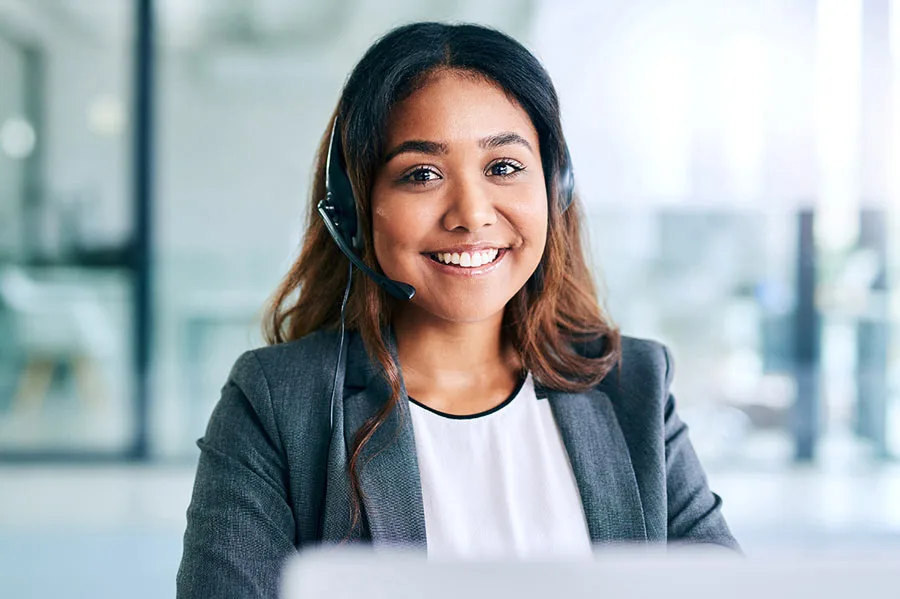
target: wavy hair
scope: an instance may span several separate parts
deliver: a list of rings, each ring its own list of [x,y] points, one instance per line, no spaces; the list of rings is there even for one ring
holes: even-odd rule
[[[349,76],[317,151],[306,229],[300,253],[271,298],[264,315],[264,335],[270,345],[299,339],[319,329],[337,329],[340,324],[340,306],[348,275],[348,261],[330,237],[316,210],[317,202],[325,196],[325,169],[331,125],[338,119],[346,169],[356,196],[361,229],[366,232],[362,260],[377,272],[383,272],[376,261],[371,232],[370,197],[375,177],[382,164],[387,125],[392,108],[423,86],[435,72],[450,70],[476,76],[499,86],[525,110],[538,133],[541,157],[549,201],[547,242],[540,264],[530,279],[507,304],[502,322],[504,336],[511,341],[536,382],[545,387],[568,391],[584,391],[597,385],[618,362],[620,353],[620,334],[601,306],[584,251],[581,208],[577,196],[566,211],[560,209],[560,173],[566,158],[558,98],[550,77],[536,58],[520,43],[495,29],[470,24],[412,23],[390,31],[370,47]],[[361,491],[358,476],[361,451],[401,399],[401,375],[384,338],[396,301],[355,268],[346,315],[347,329],[359,331],[370,358],[379,363],[393,393],[383,409],[357,431],[350,449],[350,480],[353,529],[359,524]]]

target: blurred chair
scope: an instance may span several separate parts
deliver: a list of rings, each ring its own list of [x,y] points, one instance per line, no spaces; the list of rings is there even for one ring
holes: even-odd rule
[[[11,405],[13,410],[40,408],[49,390],[57,367],[62,364],[70,365],[74,374],[79,396],[88,407],[97,408],[106,403],[107,397],[101,365],[116,352],[115,332],[108,316],[104,311],[98,292],[86,284],[73,281],[45,281],[32,278],[21,268],[8,266],[0,269],[0,301],[7,305],[11,313],[18,347],[25,358],[25,365],[19,377],[17,389]]]

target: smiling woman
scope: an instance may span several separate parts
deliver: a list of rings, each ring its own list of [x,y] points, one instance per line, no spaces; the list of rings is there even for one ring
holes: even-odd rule
[[[273,297],[266,321],[269,347],[246,353],[237,361],[204,437],[178,581],[180,595],[274,595],[281,564],[297,548],[320,543],[364,542],[425,548],[429,556],[546,558],[588,556],[595,544],[626,541],[711,543],[738,549],[720,512],[721,499],[710,491],[669,392],[672,374],[668,351],[657,343],[622,337],[599,304],[581,243],[581,219],[554,89],[546,71],[522,45],[499,32],[479,26],[420,23],[395,29],[371,47],[351,74],[320,147],[302,252]]]

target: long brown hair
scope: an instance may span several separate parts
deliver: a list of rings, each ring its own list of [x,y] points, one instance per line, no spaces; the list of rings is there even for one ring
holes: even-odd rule
[[[584,391],[597,385],[619,361],[620,335],[600,305],[583,246],[581,204],[575,199],[567,210],[561,210],[560,172],[567,159],[556,92],[546,71],[525,47],[502,33],[482,26],[419,23],[395,29],[373,44],[348,78],[331,122],[338,117],[346,167],[357,201],[360,227],[366,232],[362,260],[377,272],[382,272],[375,258],[371,232],[370,205],[371,186],[381,164],[386,124],[392,108],[426,83],[428,75],[438,70],[457,70],[483,78],[500,86],[527,111],[538,133],[542,163],[550,202],[546,247],[538,270],[507,304],[503,320],[504,334],[518,351],[525,366],[540,386],[567,391]],[[331,127],[329,123],[317,153],[302,251],[273,295],[264,317],[264,334],[269,345],[299,339],[319,329],[337,329],[340,324],[340,306],[348,275],[348,260],[340,252],[317,213],[317,202],[325,196],[325,168]],[[379,363],[393,394],[382,410],[357,431],[350,452],[350,472],[354,527],[360,520],[359,462],[362,449],[401,399],[401,375],[382,334],[390,322],[395,301],[370,279],[355,269],[345,318],[347,329],[358,331],[371,358]]]

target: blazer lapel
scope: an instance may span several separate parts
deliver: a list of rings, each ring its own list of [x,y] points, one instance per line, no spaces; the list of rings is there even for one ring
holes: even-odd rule
[[[414,435],[405,386],[401,379],[401,400],[363,449],[359,461],[359,479],[365,516],[374,546],[415,546],[426,547],[425,519]],[[380,374],[380,368],[369,359],[358,333],[348,349],[347,394],[344,400],[344,422],[347,447],[351,447],[356,433],[369,418],[376,416],[390,398],[390,386]],[[388,348],[399,364],[392,331],[387,334]]]
[[[570,459],[580,492],[592,543],[606,543],[624,541],[645,541],[647,536],[640,496],[628,449],[607,393],[595,389],[585,393],[570,393],[540,388],[537,395],[548,397]]]

